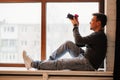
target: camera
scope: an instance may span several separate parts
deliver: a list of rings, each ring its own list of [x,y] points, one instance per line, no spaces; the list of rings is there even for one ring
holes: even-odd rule
[[[76,19],[79,17],[77,14],[73,15],[69,13],[68,12],[67,18],[72,19],[73,19],[74,16]]]
[[[68,13],[67,18],[72,19],[73,19],[74,16],[72,14]]]

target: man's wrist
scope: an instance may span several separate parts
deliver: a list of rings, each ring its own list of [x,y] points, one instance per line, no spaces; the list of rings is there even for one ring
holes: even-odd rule
[[[76,26],[74,26],[73,31],[76,29],[78,29],[78,27]]]
[[[76,27],[79,25],[77,24],[72,25],[75,27]]]

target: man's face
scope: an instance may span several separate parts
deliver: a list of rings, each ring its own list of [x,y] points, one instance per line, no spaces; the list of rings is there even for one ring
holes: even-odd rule
[[[99,25],[97,19],[97,17],[95,16],[93,16],[90,22],[90,29],[92,30],[96,30]]]

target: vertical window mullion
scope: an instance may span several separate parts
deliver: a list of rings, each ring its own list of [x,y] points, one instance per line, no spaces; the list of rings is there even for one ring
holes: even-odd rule
[[[41,24],[42,28],[41,31],[42,29],[41,40],[42,38],[41,43],[41,60],[47,59],[46,58],[46,1],[43,0],[42,3],[42,21],[41,19],[42,23],[42,26]]]
[[[101,0],[99,3],[99,12],[104,13],[104,0]]]

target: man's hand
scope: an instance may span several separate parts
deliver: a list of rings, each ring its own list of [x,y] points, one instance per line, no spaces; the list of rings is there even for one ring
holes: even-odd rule
[[[70,19],[74,27],[75,26],[79,26],[79,22],[77,18],[73,17],[73,19]]]

